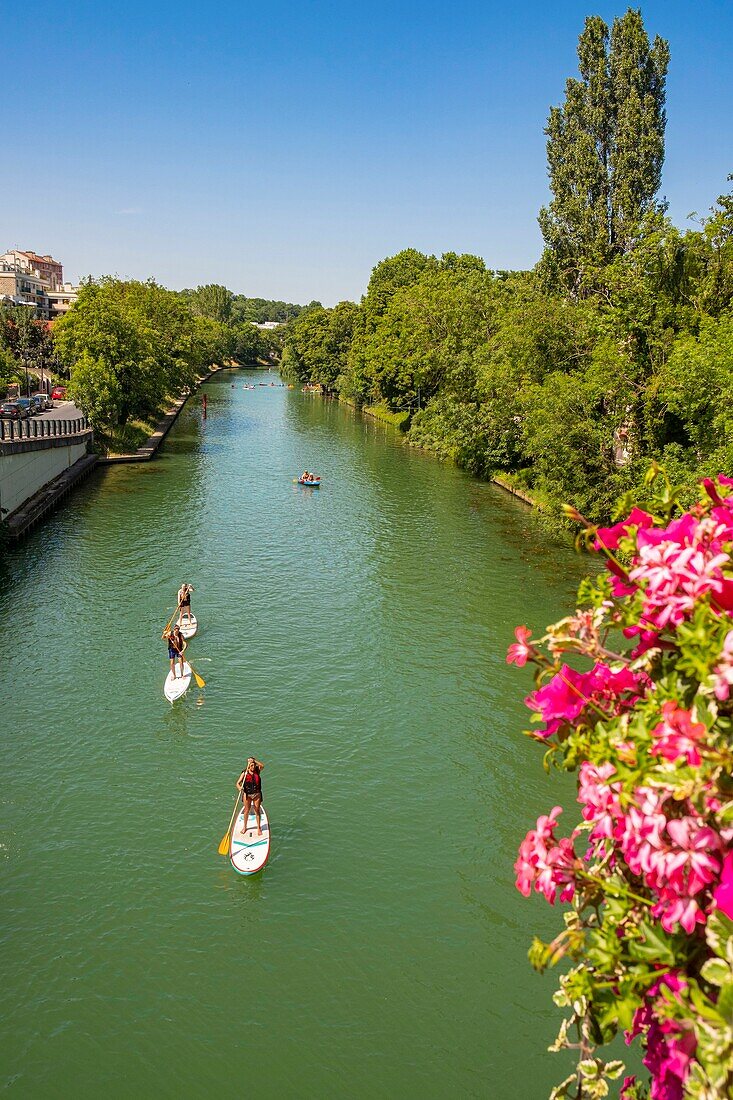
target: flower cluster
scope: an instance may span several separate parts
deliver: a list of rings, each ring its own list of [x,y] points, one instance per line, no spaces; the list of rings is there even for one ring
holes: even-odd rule
[[[623,1026],[628,1042],[641,1041],[649,1082],[626,1077],[620,1096],[655,1100],[710,1099],[733,1095],[733,595],[733,495],[728,495],[733,478],[705,482],[697,506],[675,516],[674,493],[667,481],[665,493],[609,528],[595,528],[585,522],[587,543],[606,558],[607,573],[581,586],[578,609],[534,642],[527,627],[518,627],[506,660],[519,666],[535,664],[537,685],[526,700],[537,725],[528,733],[546,745],[546,758],[578,774],[579,821],[568,837],[556,836],[561,806],[540,818],[521,844],[515,867],[517,888],[527,897],[534,887],[553,905],[558,899],[571,905],[566,931],[548,946],[536,940],[529,957],[541,969],[567,954],[576,965],[562,980],[557,1002],[572,1010],[553,1049],[573,1046],[579,1051],[578,1071],[555,1089],[553,1096],[603,1097],[624,1067],[594,1055]],[[577,1044],[567,1038],[570,1025],[577,1028]]]

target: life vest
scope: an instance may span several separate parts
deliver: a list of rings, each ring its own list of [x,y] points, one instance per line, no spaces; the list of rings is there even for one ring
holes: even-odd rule
[[[261,781],[259,771],[256,767],[253,772],[248,775],[245,768],[245,775],[243,781],[243,793],[250,797],[256,796],[261,794]]]

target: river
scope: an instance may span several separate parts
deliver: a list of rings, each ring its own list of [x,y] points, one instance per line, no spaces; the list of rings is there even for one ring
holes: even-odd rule
[[[583,565],[569,549],[549,543],[531,512],[502,491],[402,445],[395,433],[333,402],[277,387],[243,388],[264,375],[225,371],[207,383],[208,417],[203,421],[199,397],[188,402],[155,462],[107,468],[89,481],[1,564],[2,704],[0,1082],[11,1096],[205,1098],[256,1092],[263,1100],[306,1097],[488,1097],[492,1100],[540,1100],[567,1070],[547,1049],[560,1019],[550,1000],[556,977],[534,975],[525,958],[532,934],[558,931],[562,917],[539,899],[524,901],[512,886],[515,849],[529,826],[568,789],[568,781],[543,775],[540,749],[523,736],[529,673],[506,667],[505,652],[517,622],[539,628],[568,611]],[[270,863],[256,879],[239,878],[216,850],[232,811],[235,779],[250,752],[264,761],[263,788],[274,835]],[[182,580],[192,581],[200,631],[189,652],[208,685],[171,707],[161,695],[167,662],[160,635]],[[304,466],[324,475],[322,490],[301,489],[291,481]]]

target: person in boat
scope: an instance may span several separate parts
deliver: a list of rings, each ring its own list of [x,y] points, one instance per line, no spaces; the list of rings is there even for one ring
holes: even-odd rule
[[[183,583],[178,592],[179,616],[178,621],[179,627],[182,623],[184,615],[190,624],[191,618],[191,593],[194,589],[191,584]]]
[[[262,791],[260,774],[265,764],[250,756],[247,761],[247,765],[238,778],[236,785],[241,794],[244,808],[244,821],[246,830],[250,807],[254,809],[257,822],[257,834],[262,836],[261,821],[261,813]]]
[[[184,676],[184,652],[187,646],[187,642],[180,631],[180,627],[177,623],[172,629],[167,629],[162,636],[168,643],[168,654],[170,662],[170,672],[176,679],[175,666],[177,660],[180,664],[180,677]]]

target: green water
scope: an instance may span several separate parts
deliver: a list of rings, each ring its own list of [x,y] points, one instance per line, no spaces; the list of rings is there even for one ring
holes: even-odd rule
[[[0,1087],[17,1097],[227,1097],[439,1097],[542,1098],[565,1067],[545,1051],[558,1026],[550,998],[555,979],[531,973],[525,955],[533,931],[550,932],[561,918],[538,899],[527,903],[512,887],[516,846],[530,824],[556,801],[563,784],[543,777],[538,748],[521,736],[529,675],[506,667],[505,650],[518,621],[540,627],[565,612],[582,567],[570,551],[548,545],[529,511],[497,489],[402,446],[395,435],[337,405],[281,388],[244,389],[245,374],[227,372],[206,385],[210,406],[204,423],[198,399],[190,401],[155,462],[99,472],[0,566],[3,785],[0,803]],[[232,810],[235,778],[250,752],[264,760],[263,787],[273,833],[271,862],[257,878],[239,878],[216,850]],[[171,707],[162,696],[167,657],[159,636],[183,578],[193,582],[200,630],[189,651],[208,685]],[[300,489],[291,480],[305,466],[325,476],[322,490]]]

